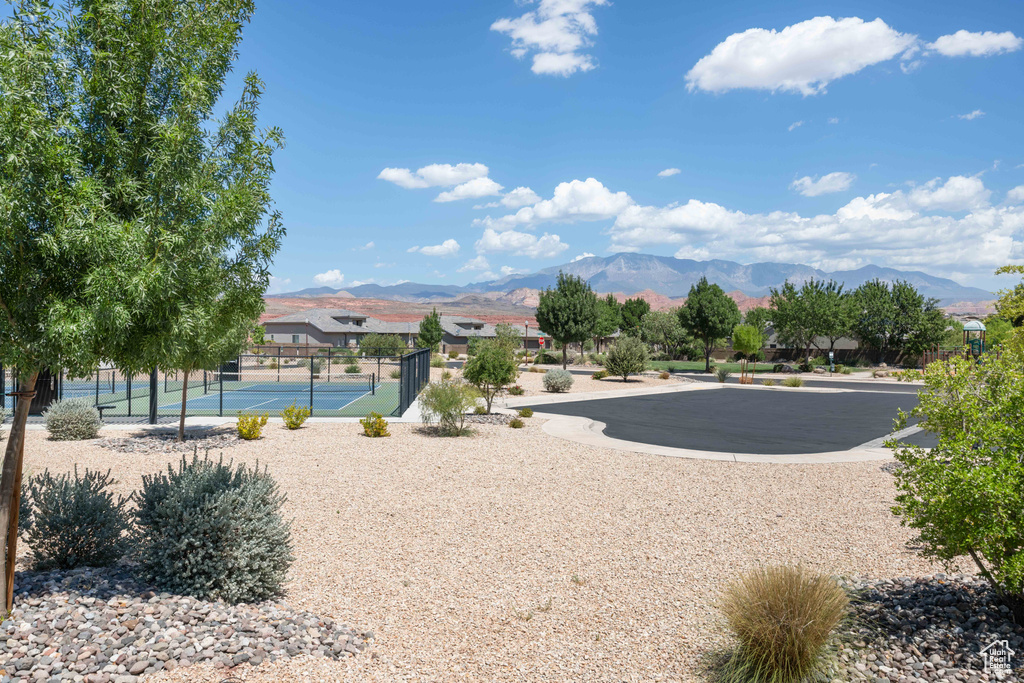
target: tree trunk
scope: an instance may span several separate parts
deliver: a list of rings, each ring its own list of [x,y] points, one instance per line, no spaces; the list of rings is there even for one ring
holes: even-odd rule
[[[185,442],[185,425],[187,398],[187,390],[189,373],[187,370],[183,372],[183,382],[181,404],[181,408],[179,420],[179,424],[177,442]]]
[[[563,343],[563,349],[562,347],[563,355],[563,369],[567,369],[567,343]]]
[[[13,604],[14,575],[17,552],[18,529],[26,424],[38,375],[36,370],[19,389],[22,394],[18,398],[17,406],[9,433],[0,481],[0,529],[6,529],[5,581],[2,587],[2,595],[5,614],[9,613]]]
[[[713,350],[707,345],[705,345],[705,355],[706,365],[705,372],[710,373],[710,357]]]

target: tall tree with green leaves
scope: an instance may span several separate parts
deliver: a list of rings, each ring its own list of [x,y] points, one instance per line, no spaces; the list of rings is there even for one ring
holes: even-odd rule
[[[756,307],[747,311],[743,318],[744,324],[750,325],[756,328],[766,341],[768,338],[768,329],[772,322],[772,310],[766,307]]]
[[[819,324],[816,320],[809,306],[809,299],[792,282],[786,281],[781,289],[772,288],[770,302],[772,319],[777,337],[781,343],[800,350],[805,360],[809,360],[810,348],[813,344]]]
[[[829,352],[834,351],[836,342],[841,338],[850,335],[851,317],[851,302],[849,294],[843,291],[843,285],[830,280],[826,282],[812,279],[802,286],[801,293],[809,319],[810,326],[815,338],[823,337],[829,340]]]
[[[863,284],[852,295],[851,331],[862,343],[876,351],[879,362],[885,360],[890,354],[918,356],[925,350],[939,344],[945,336],[946,322],[937,300],[924,298],[909,282],[897,281],[891,285],[878,279]]]
[[[640,297],[627,299],[623,304],[621,310],[622,325],[621,325],[622,333],[629,336],[637,337],[641,337],[644,317],[651,312],[650,304],[644,299]]]
[[[609,293],[603,298],[597,299],[597,321],[594,329],[595,347],[599,353],[601,349],[600,345],[603,339],[610,337],[622,326],[621,312],[621,306],[613,294]]]
[[[440,315],[435,308],[420,322],[417,342],[421,347],[431,349],[434,353],[438,350],[444,334],[440,319]]]
[[[677,311],[652,311],[644,316],[640,338],[648,345],[667,354],[671,359],[677,356],[684,347],[689,347],[691,342],[681,325]]]
[[[20,265],[1,274],[0,294],[8,313],[0,360],[16,367],[29,391],[40,368],[84,374],[104,359],[127,371],[203,367],[244,346],[260,312],[271,259],[283,234],[278,214],[269,212],[270,156],[281,143],[280,130],[259,131],[255,121],[263,85],[253,73],[246,78],[241,100],[218,122],[212,116],[253,6],[249,0],[223,0],[199,6],[179,0],[71,0],[59,11],[42,2],[16,1],[12,17],[0,26],[0,52],[18,57],[0,61],[0,156],[6,160],[0,180],[0,247]],[[24,416],[18,416],[12,429],[0,490],[0,527],[14,529],[22,458]],[[17,535],[9,531],[7,550],[9,578]]]
[[[716,284],[710,283],[703,277],[691,287],[686,303],[679,310],[678,315],[683,329],[700,344],[705,358],[706,372],[710,372],[710,359],[714,351],[740,321],[741,315],[736,302],[731,298]]]
[[[752,376],[756,371],[757,354],[764,347],[765,339],[757,327],[747,324],[740,324],[735,326],[732,332],[732,346],[734,350],[744,355],[741,367],[740,383],[746,383],[746,375],[748,362],[752,358],[755,366],[751,372]]]
[[[560,271],[555,289],[545,289],[540,295],[536,317],[541,330],[562,345],[563,369],[567,367],[567,344],[582,342],[592,337],[598,320],[598,299],[587,282],[578,276],[568,275]]]

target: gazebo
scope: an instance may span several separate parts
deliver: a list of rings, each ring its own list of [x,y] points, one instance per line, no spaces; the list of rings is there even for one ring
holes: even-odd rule
[[[980,321],[973,320],[966,323],[963,330],[964,348],[965,354],[978,358],[984,353],[985,349],[986,326]]]

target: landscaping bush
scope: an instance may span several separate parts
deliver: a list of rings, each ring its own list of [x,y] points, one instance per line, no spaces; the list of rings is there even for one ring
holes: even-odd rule
[[[801,377],[797,376],[791,376],[784,379],[782,383],[784,387],[797,388],[804,386],[804,381]]]
[[[479,415],[484,415],[489,414],[485,406],[478,405],[473,410],[474,414]]]
[[[478,389],[486,403],[486,413],[490,413],[493,401],[496,394],[516,380],[519,374],[518,367],[513,349],[510,345],[492,340],[479,340],[475,346],[476,354],[465,363],[462,373],[464,379]]]
[[[853,373],[853,369],[849,367],[843,367],[841,371],[842,374],[847,375],[851,374]]]
[[[465,414],[476,405],[477,393],[470,385],[457,380],[443,379],[443,381],[430,383],[421,391],[419,399],[424,422],[428,424],[438,423],[439,432],[444,436],[462,436],[465,432]]]
[[[246,440],[255,440],[261,437],[263,427],[267,424],[269,415],[266,413],[261,414],[249,413],[239,413],[237,416],[237,429],[239,437]]]
[[[446,363],[443,357],[439,354],[435,354],[431,356],[430,366],[434,368],[442,368],[446,367]]]
[[[608,372],[604,369],[593,372],[590,377],[594,380],[602,380],[608,377]]]
[[[380,357],[388,357],[399,356],[408,348],[405,342],[398,334],[391,334],[369,333],[360,341],[360,351],[363,356]]]
[[[514,429],[518,429],[522,428],[526,425],[522,420],[516,417],[509,421],[509,427]]]
[[[455,351],[451,351],[448,355],[449,360],[457,360],[459,357],[459,353]]]
[[[529,372],[534,373],[545,373],[548,371],[544,368],[534,366],[529,367]]]
[[[169,466],[167,472],[143,477],[137,514],[140,540],[139,565],[143,577],[168,592],[230,602],[257,602],[279,595],[292,559],[290,530],[281,513],[286,498],[267,471],[193,456],[190,462],[183,458],[177,470]]]
[[[567,391],[572,387],[574,379],[571,373],[566,370],[548,370],[543,379],[543,383],[545,390],[555,393],[562,393]]]
[[[721,609],[738,644],[726,663],[723,672],[725,681],[759,683],[797,683],[819,679],[827,681],[835,630],[849,612],[849,601],[845,592],[831,577],[798,567],[767,567],[753,570],[726,588],[721,603]]]
[[[353,363],[345,367],[345,373],[350,374],[356,374],[360,373],[360,368],[358,364]]]
[[[589,359],[591,363],[598,365],[604,365],[606,358],[606,354],[590,354]]]
[[[278,367],[278,363],[276,359],[269,359],[266,364],[266,368],[271,369],[277,369]]]
[[[400,380],[402,375],[401,370],[394,370],[389,373],[390,378],[398,380],[399,378]]]
[[[725,383],[731,374],[729,370],[724,367],[716,367],[714,370],[714,374],[719,383]]]
[[[664,371],[659,374],[659,378],[663,380],[667,380],[671,378],[671,374],[666,371]]]
[[[553,355],[544,351],[540,351],[535,357],[534,362],[535,365],[561,365],[561,359],[556,357]]]
[[[54,476],[47,471],[29,479],[23,506],[19,509],[28,511],[27,530],[27,543],[31,550],[34,568],[38,570],[56,569],[67,570],[83,566],[109,566],[122,558],[128,549],[127,533],[132,525],[126,506],[128,499],[118,496],[116,500],[108,488],[114,483],[109,470],[105,473],[85,469],[84,476],[80,476],[76,467],[73,476],[66,473]]]
[[[628,381],[629,374],[638,374],[646,369],[649,358],[648,345],[637,337],[625,336],[618,340],[608,353],[604,366],[610,375],[623,377],[623,381]]]
[[[294,403],[283,411],[281,415],[286,427],[290,430],[294,430],[301,427],[311,414],[311,410],[309,406],[298,407]]]
[[[509,395],[518,396],[524,395],[525,391],[520,385],[516,384],[516,385],[509,386],[506,390]]]
[[[770,378],[764,378],[766,379],[762,380],[762,385],[767,387],[776,386],[777,383],[775,379]]]
[[[387,422],[380,413],[371,412],[366,417],[361,419],[360,423],[363,427],[365,436],[373,438],[386,437],[390,436]]]
[[[915,529],[921,554],[954,568],[959,558],[968,557],[991,584],[999,597],[1012,609],[1017,623],[1024,619],[1024,527],[1020,523],[1024,502],[1024,464],[1019,456],[1024,439],[1024,376],[1021,372],[1021,359],[1009,351],[1000,358],[989,357],[983,365],[963,358],[928,364],[917,407],[909,414],[920,418],[920,425],[939,439],[932,450],[894,441],[889,443],[900,466],[894,472],[898,493],[893,511],[905,526]],[[905,428],[908,416],[902,413],[894,429]]]
[[[519,410],[517,415],[522,418],[531,418],[534,414],[532,409],[527,407]]]
[[[98,410],[85,399],[78,398],[55,401],[43,413],[46,428],[52,440],[83,440],[97,438],[99,430],[102,424]]]

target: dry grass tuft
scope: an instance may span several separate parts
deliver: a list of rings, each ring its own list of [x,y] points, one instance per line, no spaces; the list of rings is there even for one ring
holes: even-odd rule
[[[722,680],[729,682],[772,683],[795,683],[810,679],[816,673],[825,670],[829,661],[834,631],[848,614],[849,600],[845,592],[831,577],[797,566],[777,566],[757,569],[750,572],[728,586],[721,601],[721,608],[738,645],[722,669]]]

